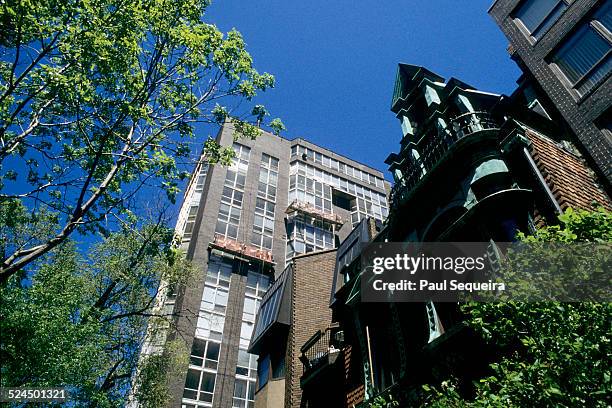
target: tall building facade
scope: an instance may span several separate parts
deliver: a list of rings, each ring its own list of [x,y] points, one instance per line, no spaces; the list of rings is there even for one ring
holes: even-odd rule
[[[543,91],[541,99],[547,99],[560,113],[573,132],[578,145],[596,168],[609,189],[612,177],[612,97],[612,0],[497,0],[488,11],[510,42],[508,49],[511,56],[517,63],[524,73],[523,84],[533,82]]]
[[[274,284],[294,257],[311,252],[333,249],[362,218],[372,217],[382,220],[388,214],[387,197],[389,186],[380,172],[302,139],[289,140],[264,132],[255,140],[235,139],[232,125],[228,122],[220,130],[216,140],[223,146],[233,146],[236,155],[230,166],[208,165],[202,160],[197,165],[185,194],[176,228],[178,244],[183,248],[198,270],[198,276],[184,287],[160,292],[159,305],[177,316],[172,327],[163,338],[149,339],[143,353],[162,352],[164,342],[179,338],[190,348],[189,366],[185,368],[184,375],[171,379],[172,407],[196,408],[209,407],[252,407],[257,389],[257,357],[247,352],[253,332],[256,314],[264,294]]]

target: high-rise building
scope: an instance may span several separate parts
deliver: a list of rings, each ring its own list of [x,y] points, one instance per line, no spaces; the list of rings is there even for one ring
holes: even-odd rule
[[[510,42],[508,49],[511,56],[517,63],[525,75],[518,84],[536,83],[543,92],[538,99],[547,99],[560,113],[573,132],[578,143],[585,155],[598,170],[609,191],[612,175],[612,93],[612,0],[497,0],[488,11]],[[531,103],[537,103],[533,97]]]
[[[381,172],[302,139],[289,140],[264,132],[255,140],[235,139],[232,125],[228,123],[218,132],[217,141],[224,146],[233,146],[236,155],[230,166],[198,164],[187,189],[177,224],[177,236],[181,246],[200,271],[197,278],[175,292],[167,291],[160,296],[159,304],[178,315],[173,327],[164,338],[149,339],[144,353],[161,352],[165,340],[182,338],[191,350],[189,366],[185,368],[183,376],[172,379],[170,406],[187,408],[218,407],[228,408],[253,406],[257,383],[257,357],[247,352],[260,302],[264,294],[281,274],[293,257],[314,251],[332,249],[366,216],[381,220],[388,214],[387,195],[389,187]]]

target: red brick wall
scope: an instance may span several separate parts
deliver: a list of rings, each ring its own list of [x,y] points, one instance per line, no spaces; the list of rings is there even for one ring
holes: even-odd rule
[[[346,408],[351,408],[364,400],[365,394],[365,388],[363,382],[363,376],[358,376],[362,371],[358,368],[362,365],[360,354],[350,345],[343,348],[345,381],[346,403]]]
[[[532,143],[531,148],[531,153],[538,168],[544,177],[549,187],[562,210],[570,207],[578,209],[592,209],[591,204],[595,201],[602,205],[609,210],[612,210],[612,202],[599,185],[593,172],[581,158],[563,149],[551,140],[530,131],[526,131],[526,135]]]

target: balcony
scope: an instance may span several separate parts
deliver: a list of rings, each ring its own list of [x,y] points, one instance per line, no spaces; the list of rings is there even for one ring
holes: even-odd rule
[[[250,244],[248,244],[231,239],[218,234],[215,234],[213,242],[210,243],[210,246],[236,255],[265,262],[269,264],[274,264],[274,260],[271,252],[265,249],[260,248]]]
[[[306,382],[318,372],[322,370],[326,367],[334,364],[341,352],[342,334],[338,327],[331,327],[323,331],[319,330],[300,348],[301,356],[299,358],[303,365],[302,385]]]
[[[391,192],[391,199],[392,205],[395,209],[406,195],[413,190],[423,177],[427,173],[434,169],[451,148],[454,145],[459,141],[471,135],[487,130],[496,130],[500,127],[487,112],[469,112],[456,117],[450,121],[450,126],[445,129],[438,132],[430,137],[425,137],[415,145],[415,150],[419,153],[419,157],[409,157],[407,162],[402,169],[402,181],[395,184]]]
[[[296,200],[290,203],[286,211],[287,214],[294,212],[299,212],[307,215],[311,217],[317,218],[335,225],[341,226],[344,222],[340,216],[336,214],[324,211],[325,210],[318,209],[313,205],[309,203]]]

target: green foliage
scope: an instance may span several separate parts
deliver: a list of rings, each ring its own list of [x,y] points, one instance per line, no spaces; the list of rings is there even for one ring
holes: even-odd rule
[[[186,176],[180,164],[201,157],[191,158],[191,145],[199,145],[196,123],[221,124],[231,120],[237,137],[256,138],[260,130],[249,121],[259,121],[268,113],[261,104],[248,115],[240,115],[227,105],[235,106],[274,86],[274,76],[256,71],[241,34],[236,29],[224,34],[203,19],[210,0],[80,1],[18,0],[4,3],[0,9],[0,46],[4,57],[0,63],[0,205],[21,203],[36,213],[42,205],[57,212],[60,223],[51,238],[22,246],[10,245],[18,231],[5,230],[5,245],[0,271],[0,282],[52,249],[76,230],[85,233],[97,232],[108,219],[124,219],[138,189],[144,185],[161,187],[172,202],[179,191],[179,182]],[[205,160],[226,163],[230,152],[210,139],[205,143]],[[280,122],[273,121],[269,127],[278,132]]]
[[[281,131],[287,130],[286,129],[286,128],[282,121],[278,118],[275,118],[269,123],[269,127],[273,130],[274,135],[279,135]]]
[[[58,246],[45,257],[35,274],[11,277],[0,291],[0,348],[2,356],[1,386],[69,386],[73,392],[69,398],[77,406],[117,407],[124,405],[126,396],[137,366],[139,351],[147,330],[151,333],[169,326],[174,312],[158,309],[155,300],[159,289],[185,282],[194,272],[181,253],[170,246],[171,231],[159,225],[149,225],[139,229],[129,229],[111,235],[102,242],[93,246],[86,257],[79,255],[73,242],[69,240]],[[144,372],[148,377],[140,387],[140,392],[150,394],[152,398],[165,392],[160,382],[181,357],[176,344],[173,352],[155,365],[157,372],[150,366]],[[152,317],[157,323],[148,324]]]
[[[170,400],[171,396],[169,389],[169,380],[178,375],[188,364],[188,351],[181,340],[173,340],[166,343],[163,353],[145,356],[139,367],[140,371],[136,385],[135,396],[142,408],[156,408],[166,406]]]
[[[612,213],[606,210],[602,207],[596,207],[594,211],[576,210],[569,208],[559,216],[559,225],[548,226],[538,230],[536,235],[530,236],[523,234],[519,234],[519,240],[526,242],[603,242],[608,243],[612,242]]]
[[[439,388],[426,386],[427,406],[438,407],[454,406],[461,407],[572,407],[576,406],[607,407],[612,390],[610,379],[610,364],[612,357],[610,338],[612,319],[612,305],[608,303],[582,302],[576,303],[542,302],[530,303],[503,302],[499,303],[467,303],[461,307],[468,317],[467,323],[488,342],[510,351],[491,366],[492,374],[476,383],[476,397],[468,400],[459,394],[456,382],[450,379]],[[560,225],[542,228],[533,236],[520,235],[522,241],[530,243],[612,242],[612,214],[600,208],[592,212],[567,210],[559,219]]]
[[[399,402],[395,400],[392,395],[382,396],[384,395],[379,395],[374,398],[371,402],[368,402],[367,407],[370,408],[390,408],[399,407]]]

